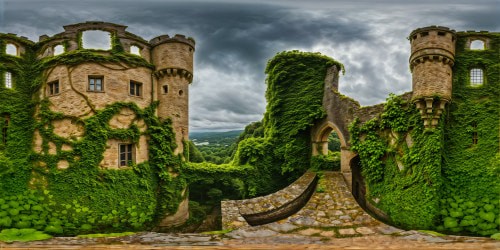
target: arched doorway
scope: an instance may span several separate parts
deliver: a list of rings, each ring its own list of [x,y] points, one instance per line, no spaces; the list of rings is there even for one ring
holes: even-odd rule
[[[349,150],[344,136],[335,124],[329,121],[326,121],[317,126],[313,129],[312,138],[312,156],[321,155],[328,155],[328,143],[332,133],[336,134],[340,143],[340,170],[345,173],[350,172],[349,162],[356,154]]]

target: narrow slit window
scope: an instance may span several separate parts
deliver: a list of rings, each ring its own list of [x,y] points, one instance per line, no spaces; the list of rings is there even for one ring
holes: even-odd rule
[[[168,94],[169,90],[169,86],[168,85],[164,85],[163,88],[163,94]]]
[[[59,81],[54,81],[49,83],[48,84],[48,94],[50,95],[54,95],[59,94]]]
[[[6,47],[6,54],[14,56],[17,56],[18,52],[17,51],[17,46],[13,45],[15,44],[7,44]]]
[[[134,81],[130,81],[130,95],[135,96],[142,96],[142,83]]]
[[[484,78],[483,77],[483,70],[478,68],[474,68],[470,70],[470,85],[473,86],[479,86],[483,85]]]
[[[2,142],[5,146],[7,142],[8,130],[9,125],[10,121],[10,117],[11,116],[7,115],[5,116],[4,117],[4,123],[2,129]]]
[[[477,127],[477,123],[473,122],[475,123],[472,123],[472,144],[474,145],[478,144],[478,136]]]
[[[120,144],[119,147],[119,166],[127,166],[132,163],[134,162],[134,153],[133,155],[134,144]]]
[[[5,87],[11,89],[12,87],[12,74],[9,72],[5,72],[4,77],[5,83]]]
[[[88,91],[95,92],[103,92],[104,88],[103,87],[104,82],[103,81],[103,76],[89,76],[89,80]]]

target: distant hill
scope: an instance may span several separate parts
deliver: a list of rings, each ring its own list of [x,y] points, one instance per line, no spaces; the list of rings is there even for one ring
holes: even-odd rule
[[[190,132],[189,135],[190,140],[191,140],[197,144],[201,143],[206,142],[213,145],[215,144],[226,145],[230,145],[236,141],[239,136],[243,131],[244,130],[231,130],[233,131],[217,132]]]

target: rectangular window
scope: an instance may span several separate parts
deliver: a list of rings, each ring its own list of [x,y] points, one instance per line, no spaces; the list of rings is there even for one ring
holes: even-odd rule
[[[48,83],[48,94],[50,95],[54,95],[59,94],[59,83],[58,81],[55,81]]]
[[[10,120],[10,119],[9,115],[5,115],[7,116],[4,116],[4,123],[2,129],[2,142],[5,146],[7,142],[8,129]]]
[[[142,94],[142,83],[134,81],[130,81],[130,95],[135,96],[141,96]]]
[[[103,76],[89,76],[89,82],[88,91],[97,92],[102,92],[104,91],[103,84],[104,84],[103,80]]]
[[[119,166],[128,166],[129,164],[134,162],[134,144],[119,144]]]
[[[9,72],[5,72],[4,78],[5,80],[5,87],[11,89],[12,87],[12,74]]]

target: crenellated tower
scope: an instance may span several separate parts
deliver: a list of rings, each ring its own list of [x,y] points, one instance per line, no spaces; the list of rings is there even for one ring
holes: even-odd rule
[[[150,43],[152,47],[151,52],[152,63],[156,66],[156,71],[154,72],[156,93],[154,93],[155,97],[159,102],[158,113],[158,117],[165,119],[170,117],[173,123],[173,127],[176,134],[176,142],[178,146],[174,153],[178,154],[183,152],[183,140],[188,141],[188,120],[189,84],[193,79],[193,58],[195,46],[194,40],[181,35],[176,35],[170,38],[167,34],[152,39]]]
[[[451,101],[452,89],[452,67],[454,63],[456,34],[455,31],[445,27],[437,26],[430,26],[414,30],[409,37],[411,45],[410,67],[412,74],[412,83],[413,93],[412,100],[420,111],[421,116],[424,122],[425,128],[435,128],[444,109],[445,105]]]

